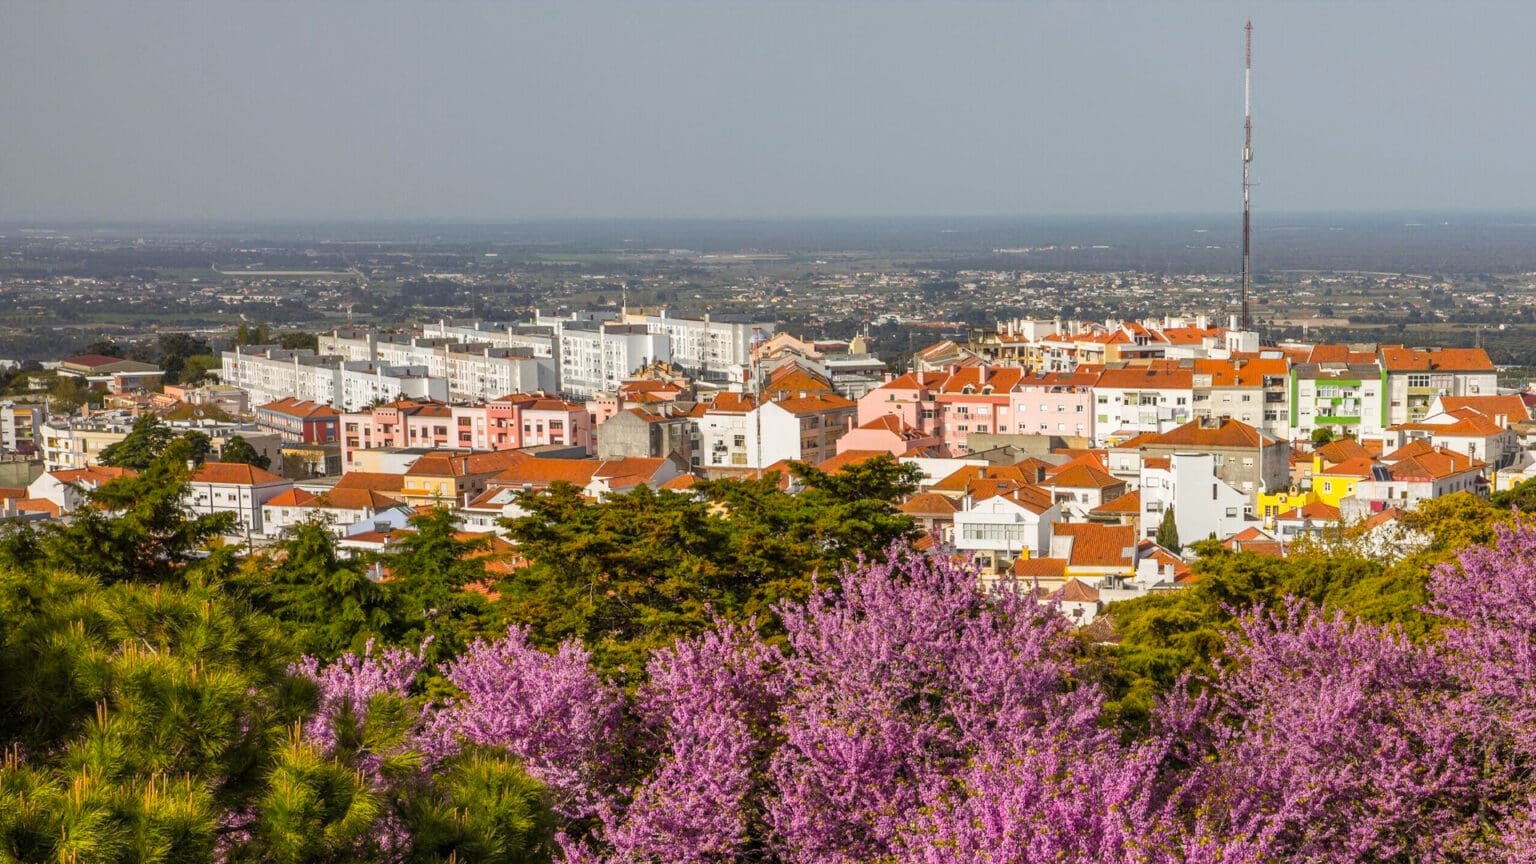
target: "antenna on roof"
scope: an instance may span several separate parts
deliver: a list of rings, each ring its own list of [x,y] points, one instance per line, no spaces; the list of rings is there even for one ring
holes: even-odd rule
[[[1243,201],[1242,242],[1241,327],[1246,332],[1250,327],[1249,296],[1251,288],[1251,263],[1250,168],[1252,156],[1251,79],[1251,64],[1252,24],[1250,19],[1245,26],[1244,115],[1244,144],[1242,152],[1242,197]]]

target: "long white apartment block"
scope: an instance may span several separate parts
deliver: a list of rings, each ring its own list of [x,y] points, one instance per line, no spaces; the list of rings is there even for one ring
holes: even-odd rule
[[[553,357],[532,347],[499,345],[488,342],[460,342],[458,336],[423,336],[383,335],[361,330],[341,330],[320,337],[319,347],[322,354],[335,354],[356,362],[366,361],[384,365],[425,367],[429,376],[446,379],[449,399],[465,401],[488,401],[511,393],[552,392],[559,390],[558,365]]]
[[[237,346],[235,350],[223,352],[221,373],[224,382],[241,388],[250,394],[251,404],[261,404],[289,397],[331,405],[341,410],[354,411],[378,401],[391,401],[404,398],[448,400],[449,390],[446,378],[431,376],[426,365],[388,365],[365,360],[349,360],[339,355],[319,355],[306,349],[291,350],[267,346]]]

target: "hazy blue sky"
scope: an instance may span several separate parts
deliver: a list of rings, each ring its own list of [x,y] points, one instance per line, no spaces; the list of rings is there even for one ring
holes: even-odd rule
[[[1536,207],[1536,3],[1040,2],[973,3],[501,2],[46,2],[0,1],[0,218],[148,219],[527,218],[586,216],[868,216],[1205,212],[1231,210],[1238,201],[1242,20],[1255,19],[1256,207],[1267,211]]]

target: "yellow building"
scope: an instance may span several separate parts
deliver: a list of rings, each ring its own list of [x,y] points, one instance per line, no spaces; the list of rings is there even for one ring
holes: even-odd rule
[[[1311,489],[1301,490],[1295,487],[1272,493],[1260,492],[1258,496],[1259,511],[1266,525],[1270,525],[1276,516],[1287,511],[1303,507],[1319,500],[1317,492]]]
[[[1362,481],[1371,479],[1371,468],[1377,464],[1372,460],[1362,457],[1345,461],[1322,470],[1316,470],[1320,466],[1315,465],[1312,481],[1312,490],[1317,496],[1316,500],[1333,507],[1339,507],[1342,500],[1353,496],[1357,485]]]

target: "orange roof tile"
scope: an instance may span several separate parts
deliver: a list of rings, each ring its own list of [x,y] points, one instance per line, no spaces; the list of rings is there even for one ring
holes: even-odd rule
[[[1493,372],[1495,368],[1485,350],[1480,348],[1440,348],[1425,350],[1413,349],[1400,345],[1384,345],[1379,348],[1382,366],[1388,372],[1470,371]]]
[[[771,403],[794,415],[803,415],[856,409],[856,403],[834,393],[807,393],[801,396],[791,396],[778,399]]]
[[[1490,418],[1506,417],[1509,423],[1532,419],[1529,410],[1524,400],[1517,394],[1502,395],[1456,396],[1442,396],[1440,400],[1443,410],[1451,412],[1461,409],[1470,409]]]
[[[1282,521],[1296,521],[1307,520],[1337,522],[1341,517],[1339,508],[1332,506],[1320,501],[1313,501],[1299,508],[1293,508],[1277,515],[1275,520]]]
[[[888,450],[848,450],[822,461],[815,466],[819,470],[828,473],[836,473],[849,466],[881,458],[892,458]]]
[[[398,492],[403,488],[404,480],[403,475],[390,473],[353,471],[345,473],[333,488],[338,489],[348,488],[371,489],[384,492]]]
[[[1093,508],[1090,512],[1100,514],[1139,514],[1141,510],[1141,498],[1139,490],[1121,495],[1112,500]]]
[[[936,493],[927,492],[914,494],[898,507],[900,511],[909,515],[920,516],[951,516],[959,510],[958,504],[952,498]]]
[[[1080,463],[1071,465],[1051,475],[1039,485],[1051,488],[1105,489],[1125,485],[1124,481],[1114,477],[1106,472],[1085,464]]]
[[[262,506],[281,507],[294,507],[302,505],[317,497],[311,493],[295,487],[285,491],[265,502]]]
[[[1011,568],[1011,572],[1014,577],[1022,579],[1057,579],[1064,578],[1068,560],[1060,558],[1040,557],[1038,558],[1023,558],[1015,560]]]
[[[204,462],[192,475],[192,482],[237,485],[263,485],[272,483],[287,482],[284,478],[263,469],[242,463]]]
[[[1073,538],[1069,560],[1073,566],[1103,567],[1128,567],[1133,565],[1138,541],[1135,527],[1130,525],[1107,525],[1095,523],[1057,523],[1052,526],[1053,536],[1069,536]]]
[[[1224,447],[1233,448],[1259,448],[1261,441],[1269,441],[1268,437],[1252,426],[1232,418],[1222,418],[1207,426],[1207,421],[1198,418],[1154,437],[1142,446],[1160,446],[1189,447],[1201,449]]]

